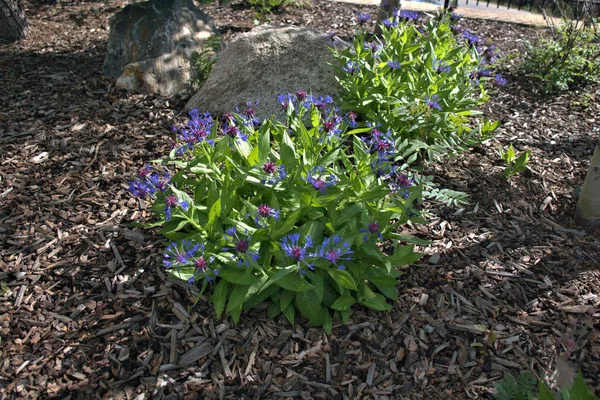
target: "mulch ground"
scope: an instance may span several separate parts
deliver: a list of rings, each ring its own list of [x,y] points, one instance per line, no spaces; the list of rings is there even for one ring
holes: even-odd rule
[[[509,84],[493,91],[482,111],[502,123],[496,139],[469,154],[430,167],[430,172],[442,185],[469,193],[471,204],[454,209],[429,201],[426,206],[431,224],[406,228],[407,232],[433,240],[421,262],[406,268],[398,288],[400,299],[388,313],[356,309],[347,325],[337,321],[330,336],[299,321],[293,327],[282,318],[269,319],[263,307],[244,314],[236,327],[229,319],[216,319],[205,295],[197,300],[189,286],[167,279],[161,265],[162,237],[132,225],[152,217],[126,190],[139,167],[167,151],[171,138],[170,125],[185,120],[182,110],[188,96],[169,98],[118,91],[101,73],[108,32],[108,19],[123,3],[61,3],[29,6],[30,38],[17,44],[0,44],[0,320],[1,327],[0,390],[1,398],[142,399],[254,398],[383,399],[410,398],[488,398],[504,374],[530,369],[541,377],[554,379],[557,364],[581,370],[591,387],[600,393],[600,231],[575,226],[572,218],[577,198],[577,187],[582,184],[600,129],[600,86],[551,97],[540,96],[530,81],[517,75],[518,55],[503,65]],[[355,10],[374,12],[374,8],[314,0],[286,8],[271,20],[352,34]],[[495,42],[505,54],[517,54],[524,39],[533,39],[538,31],[524,26],[466,20],[465,25]],[[237,3],[230,6],[202,5],[228,40],[253,27],[254,12]],[[496,148],[510,144],[533,151],[529,171],[506,181]]]

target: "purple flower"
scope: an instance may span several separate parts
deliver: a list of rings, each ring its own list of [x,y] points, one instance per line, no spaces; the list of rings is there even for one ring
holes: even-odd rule
[[[156,189],[145,181],[134,181],[129,183],[129,191],[133,196],[141,199],[145,199],[151,196],[155,193]]]
[[[481,55],[482,56],[481,63],[483,65],[491,65],[495,64],[496,60],[500,57],[500,53],[498,49],[495,45],[491,45],[484,50]]]
[[[284,164],[278,165],[274,163],[276,162],[271,161],[267,161],[261,168],[264,173],[265,173],[265,177],[261,181],[264,185],[265,183],[273,185],[282,180],[287,176]]]
[[[451,69],[452,68],[442,61],[439,61],[434,59],[432,64],[433,68],[438,74],[450,72]]]
[[[462,34],[463,38],[471,45],[476,45],[480,43],[481,41],[481,39],[477,36],[471,33],[470,33],[466,28]]]
[[[463,18],[463,15],[456,13],[457,12],[452,12],[450,15],[450,20],[456,22]]]
[[[332,136],[337,135],[341,132],[340,125],[343,121],[341,117],[333,112],[329,116],[324,119],[321,131],[325,133],[324,137],[320,137],[322,142],[325,137],[330,140]]]
[[[370,167],[377,178],[383,178],[387,176],[392,173],[393,169],[392,163],[387,156],[382,157],[378,152],[378,156],[376,160],[370,163]]]
[[[402,64],[398,61],[394,60],[391,60],[387,62],[387,65],[390,69],[395,70],[393,69],[398,69],[400,68]]]
[[[151,185],[156,189],[161,191],[164,192],[166,188],[170,181],[170,175],[168,172],[164,172],[163,177],[161,177],[159,173],[155,172],[153,172],[148,176],[147,181],[150,185]]]
[[[244,123],[249,126],[257,127],[259,126],[261,122],[255,115],[255,111],[254,106],[258,105],[258,100],[254,102],[248,101],[246,107],[241,113],[242,118],[244,119]],[[239,112],[239,109],[236,110]]]
[[[382,46],[380,43],[374,42],[364,42],[363,47],[364,49],[372,52],[375,53],[379,52],[382,48]]]
[[[366,23],[371,19],[371,15],[368,13],[362,13],[357,11],[355,14],[358,21],[360,25],[362,25]]]
[[[237,259],[238,266],[244,264],[249,267],[251,261],[255,262],[259,259],[259,255],[257,252],[250,249],[251,236],[247,236],[247,230],[244,236],[240,237],[237,233],[236,227],[230,227],[225,232],[225,237],[228,243],[229,241],[234,248],[223,248],[222,251],[229,251],[233,250],[236,254],[233,256],[234,260]]]
[[[435,108],[439,110],[440,111],[442,111],[442,108],[438,101],[438,96],[437,94],[433,94],[431,97],[427,96],[425,98],[426,104],[431,108]]]
[[[351,111],[347,113],[345,117],[345,120],[349,127],[354,128],[355,128],[359,125],[356,122],[357,115],[355,112]]]
[[[333,238],[329,237],[324,239],[316,254],[312,255],[316,257],[322,258],[334,265],[340,270],[347,268],[339,262],[346,260],[351,260],[350,254],[352,254],[349,244],[336,235]]]
[[[318,97],[318,98],[311,95],[309,95],[305,101],[304,105],[308,108],[311,104],[315,106],[318,110],[324,111],[327,107],[328,105],[333,103],[333,101],[332,97],[327,95],[327,96]]]
[[[304,245],[300,245],[300,234],[296,233],[294,234],[290,234],[284,237],[281,241],[281,246],[285,256],[292,259],[299,267],[299,271],[300,275],[304,274],[308,271],[302,268],[300,268],[301,264],[314,271],[314,265],[306,263],[305,258],[311,256],[308,252],[312,246],[312,239],[309,235],[304,237]]]
[[[496,84],[501,86],[506,84],[507,82],[507,80],[500,74],[496,74],[495,78],[495,82]]]
[[[165,250],[163,254],[163,265],[167,268],[181,267],[189,264],[195,256],[196,252],[201,249],[203,251],[204,247],[200,244],[194,244],[190,241],[185,239],[180,242],[172,242]]]
[[[386,28],[390,28],[395,27],[398,25],[398,21],[394,19],[394,20],[387,18],[382,21],[382,23]]]
[[[379,225],[375,222],[370,222],[367,228],[361,228],[361,232],[365,232],[367,234],[362,238],[365,242],[369,240],[369,238],[373,239],[378,236],[379,240],[383,240],[383,236],[380,230],[380,229]]]
[[[146,164],[146,165],[138,170],[138,178],[143,179],[145,179],[151,174],[152,170],[150,166]]]
[[[394,12],[394,16],[399,19],[401,19],[407,21],[415,21],[419,20],[422,16],[423,14],[420,12],[413,11],[407,10],[395,10]]]
[[[170,195],[165,197],[165,206],[164,210],[166,219],[167,221],[170,220],[172,213],[172,208],[175,207],[180,206],[186,212],[189,208],[189,203],[186,201],[180,200],[174,195]]]
[[[270,207],[268,204],[262,204],[257,207],[256,215],[254,219],[257,226],[262,227],[266,227],[266,220],[270,217],[276,220],[280,219],[279,218],[279,211]],[[260,222],[265,222],[265,226]]]
[[[370,147],[371,152],[377,152],[380,157],[386,157],[392,154],[395,150],[394,141],[391,134],[391,131],[388,130],[385,134],[374,127],[371,131],[371,137],[365,140],[365,141]]]
[[[306,181],[312,185],[314,189],[315,189],[322,193],[325,193],[326,189],[331,186],[338,182],[333,174],[331,172],[327,177],[323,172],[323,167],[314,167],[309,173],[306,179]]]
[[[278,101],[281,105],[284,111],[287,111],[290,105],[294,105],[296,101],[296,99],[293,95],[288,93],[289,94],[283,94],[279,95],[277,99]]]
[[[345,72],[349,74],[353,74],[359,72],[360,70],[360,66],[357,62],[353,61],[348,61],[342,69]]]
[[[397,171],[395,171],[390,175],[391,187],[393,193],[398,193],[401,197],[406,198],[410,195],[410,188],[414,186],[415,182],[413,178],[409,178],[408,176],[401,173]]]
[[[177,138],[180,143],[182,143],[177,149],[177,153],[181,155],[193,148],[195,144],[204,141],[214,146],[214,141],[210,139],[210,135],[214,122],[209,112],[200,116],[198,109],[194,109],[189,112],[190,118],[184,127],[178,129],[177,127],[172,127],[172,130],[177,133]]]

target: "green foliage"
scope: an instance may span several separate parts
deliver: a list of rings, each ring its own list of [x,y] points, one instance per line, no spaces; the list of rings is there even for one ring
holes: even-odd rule
[[[247,3],[255,10],[256,14],[255,24],[258,24],[267,20],[268,20],[267,15],[275,12],[281,7],[289,3],[289,0],[246,0]]]
[[[199,89],[203,85],[217,60],[217,55],[221,47],[221,38],[218,36],[210,36],[206,41],[201,52],[196,52],[192,53],[191,64],[194,71],[194,76],[191,80],[192,85],[195,90]]]
[[[154,199],[152,210],[158,214],[158,220],[151,225],[162,228],[160,233],[173,242],[165,250],[164,264],[174,277],[202,285],[202,291],[212,288],[211,300],[218,316],[228,312],[236,323],[242,311],[265,301],[269,302],[268,315],[272,318],[282,313],[292,324],[299,313],[312,324],[331,330],[332,318],[338,316],[346,322],[353,307],[360,306],[384,311],[392,307],[388,300],[397,301],[396,284],[401,273],[393,267],[411,264],[423,255],[414,251],[414,243],[425,244],[423,240],[398,234],[396,228],[410,221],[421,222],[416,206],[420,203],[421,189],[414,174],[399,161],[394,167],[376,149],[376,134],[362,128],[349,130],[346,121],[336,113],[337,109],[324,109],[331,101],[329,97],[317,98],[298,91],[298,96],[283,96],[279,99],[288,112],[285,124],[269,119],[259,123],[250,105],[240,114],[229,114],[221,125],[208,116],[192,111],[189,123],[179,130],[178,145],[169,156],[157,161],[162,165],[174,167],[179,171],[164,184],[158,184],[160,175],[146,166],[140,172],[140,180],[132,183],[131,190],[135,196]],[[385,254],[378,245],[383,239],[394,246]],[[391,159],[402,159],[391,146],[388,153]]]
[[[481,40],[468,32],[456,33],[449,15],[445,14],[437,19],[427,19],[421,26],[402,18],[393,20],[390,27],[382,26],[382,37],[369,39],[365,31],[357,35],[351,47],[340,50],[334,47],[333,51],[336,58],[339,80],[343,88],[343,107],[354,110],[364,119],[392,131],[396,137],[409,140],[411,145],[419,148],[419,158],[414,161],[433,159],[441,155],[454,155],[488,138],[498,124],[477,124],[476,116],[481,114],[474,109],[487,101],[488,96],[483,83],[491,79],[491,66],[499,55],[493,45],[482,51],[478,45]]]
[[[572,400],[597,400],[598,398],[586,385],[581,372],[578,373],[572,385],[555,394],[544,381],[536,379],[531,372],[524,371],[515,379],[512,375],[508,374],[495,386],[497,390],[496,400]]]
[[[502,147],[499,148],[498,153],[502,160],[506,162],[507,165],[505,169],[504,173],[507,178],[525,171],[530,157],[531,151],[529,150],[522,152],[518,157],[511,143],[506,152],[504,151]]]
[[[526,50],[525,59],[522,66],[522,71],[540,83],[542,91],[549,94],[564,91],[575,86],[589,84],[595,82],[600,82],[600,31],[598,27],[599,19],[594,20],[588,9],[580,10],[578,19],[571,19],[572,10],[561,1],[557,1],[557,5],[561,15],[561,23],[556,27],[549,18],[550,36],[540,36],[535,43],[525,42]]]

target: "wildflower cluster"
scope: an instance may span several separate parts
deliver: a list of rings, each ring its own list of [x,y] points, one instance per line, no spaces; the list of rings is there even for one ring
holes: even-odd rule
[[[419,184],[412,177],[400,183],[399,172],[407,166],[397,162],[398,153],[393,131],[382,131],[373,123],[366,137],[357,119],[359,114],[351,111],[343,113],[335,107],[331,96],[317,96],[300,90],[279,96],[278,100],[286,114],[286,122],[271,119],[261,122],[255,115],[252,102],[218,120],[196,111],[190,113],[191,120],[176,130],[177,144],[171,155],[159,161],[163,165],[172,165],[180,171],[172,177],[159,176],[148,167],[141,168],[137,182],[132,183],[132,194],[156,203],[152,208],[161,218],[151,226],[162,226],[161,233],[172,241],[164,251],[163,264],[174,276],[212,291],[211,299],[218,315],[227,311],[237,322],[243,309],[264,301],[270,302],[269,316],[282,314],[292,322],[297,311],[314,324],[330,329],[333,317],[349,318],[352,303],[380,310],[389,308],[386,298],[395,299],[395,271],[392,266],[411,263],[420,257],[411,244],[399,246],[393,254],[383,254],[378,243],[384,240],[422,241],[397,234],[396,228],[411,219],[418,223],[418,212],[414,207],[420,200]],[[386,173],[379,175],[370,167],[380,162]],[[153,196],[160,189],[162,196]]]

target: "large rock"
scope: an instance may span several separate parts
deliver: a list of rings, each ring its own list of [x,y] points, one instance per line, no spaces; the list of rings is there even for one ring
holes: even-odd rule
[[[120,86],[127,82],[130,88],[135,86],[135,76],[140,90],[157,91],[164,94],[173,94],[175,87],[185,86],[189,80],[189,59],[193,51],[201,51],[203,44],[209,36],[218,34],[209,17],[194,5],[192,0],[152,0],[146,2],[128,5],[111,18],[107,54],[104,63],[104,75],[113,78],[119,78],[128,64],[133,64],[128,67]],[[163,82],[153,86],[153,82]]]
[[[314,30],[289,26],[272,27],[265,26],[256,28],[242,36],[222,50],[216,63],[204,84],[185,106],[188,110],[196,108],[202,111],[209,111],[217,115],[233,111],[238,107],[241,111],[247,102],[258,100],[258,105],[253,107],[258,118],[266,118],[275,115],[281,118],[284,114],[277,98],[280,94],[293,93],[297,90],[311,91],[313,95],[330,95],[334,97],[341,91],[335,78],[333,68],[329,65],[334,60],[330,51],[326,46],[326,39],[323,33]]]

